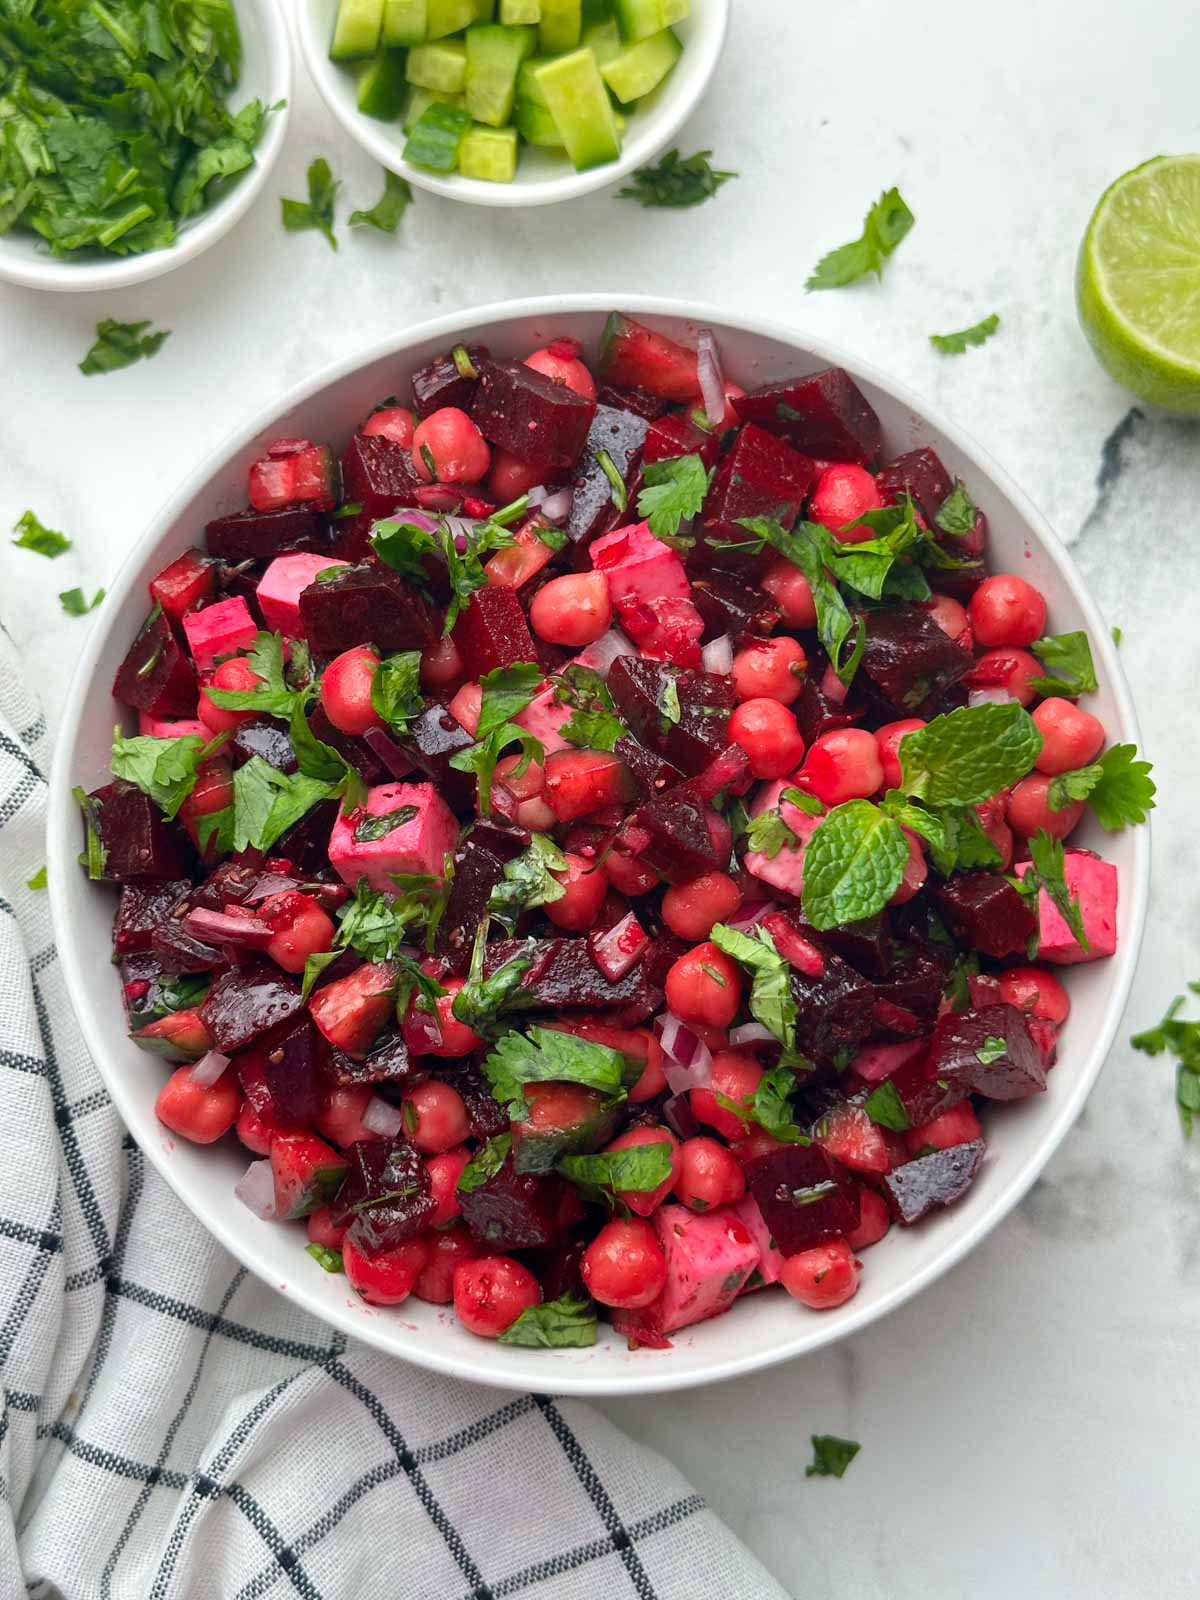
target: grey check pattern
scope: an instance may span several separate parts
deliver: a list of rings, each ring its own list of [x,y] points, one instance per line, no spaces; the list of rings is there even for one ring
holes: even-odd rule
[[[46,896],[25,887],[43,863],[47,723],[23,683],[8,639],[0,632],[0,1136],[6,1150],[0,1173],[0,1595],[70,1600],[353,1600],[404,1595],[405,1600],[719,1600],[784,1600],[783,1593],[669,1464],[631,1442],[585,1406],[540,1395],[514,1397],[437,1378],[345,1340],[237,1267],[166,1187],[122,1128],[100,1083],[70,1009],[53,947]]]

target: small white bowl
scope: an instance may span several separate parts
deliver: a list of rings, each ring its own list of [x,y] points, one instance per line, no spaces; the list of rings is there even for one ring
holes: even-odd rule
[[[685,48],[665,83],[648,98],[649,104],[623,108],[628,120],[619,160],[577,173],[564,154],[522,143],[516,177],[508,184],[453,175],[441,176],[404,162],[403,151],[406,139],[399,120],[390,124],[359,113],[356,103],[356,75],[350,66],[330,61],[328,52],[338,0],[297,0],[296,18],[302,54],[321,97],[351,137],[385,167],[424,189],[462,202],[499,207],[542,205],[575,198],[613,184],[653,158],[674,138],[703,95],[716,68],[729,24],[730,0],[691,0],[691,14],[674,28]]]
[[[245,215],[263,188],[284,142],[293,87],[292,47],[287,25],[278,0],[238,0],[237,11],[243,46],[243,63],[240,81],[231,98],[234,109],[257,97],[266,106],[285,103],[268,116],[253,164],[214,205],[182,225],[173,246],[136,255],[73,260],[54,257],[39,236],[19,229],[0,236],[0,278],[24,287],[63,292],[91,292],[122,288],[158,277],[197,257],[223,236]]]
[[[117,973],[96,963],[110,939],[113,894],[88,882],[78,864],[82,825],[70,789],[106,783],[113,724],[129,715],[110,695],[112,678],[148,608],[146,585],[159,569],[193,543],[206,521],[244,506],[247,468],[268,441],[283,434],[331,441],[340,448],[358,421],[385,395],[404,392],[413,371],[454,342],[483,342],[502,355],[521,355],[557,336],[575,336],[594,353],[608,310],[615,306],[675,337],[693,340],[699,325],[715,329],[726,374],[744,386],[840,364],[857,380],[882,420],[885,458],[924,443],[936,449],[952,475],[962,477],[990,522],[990,554],[997,570],[1021,571],[1046,595],[1053,631],[1088,630],[1102,686],[1092,705],[1113,742],[1140,742],[1135,714],[1112,637],[1069,555],[1031,502],[963,432],[902,386],[841,351],[760,319],[731,318],[713,309],[664,299],[588,294],[517,301],[439,318],[327,368],[265,409],[195,470],[145,531],[112,584],[101,619],[84,647],[62,720],[49,796],[48,880],[60,959],[81,1029],[124,1123],[187,1205],[232,1254],[277,1290],[351,1336],[426,1368],[501,1388],[605,1396],[682,1389],[743,1374],[833,1343],[876,1320],[940,1276],[978,1244],[1032,1185],[1075,1120],[1111,1047],[1136,967],[1148,893],[1149,845],[1145,826],[1106,837],[1089,821],[1074,837],[1111,859],[1119,870],[1118,951],[1112,959],[1062,970],[1073,1006],[1047,1093],[986,1112],[988,1155],[964,1200],[911,1229],[895,1228],[869,1255],[857,1297],[831,1312],[807,1312],[779,1290],[753,1294],[720,1318],[681,1330],[669,1351],[629,1350],[608,1326],[590,1349],[535,1351],[483,1342],[458,1326],[449,1310],[411,1300],[392,1310],[371,1307],[306,1256],[304,1229],[256,1219],[235,1197],[234,1184],[252,1158],[231,1140],[207,1149],[173,1138],[153,1114],[165,1067],[126,1036]]]

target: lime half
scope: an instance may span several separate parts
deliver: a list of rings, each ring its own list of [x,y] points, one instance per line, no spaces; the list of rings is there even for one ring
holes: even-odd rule
[[[1150,404],[1179,412],[1200,413],[1200,155],[1158,156],[1118,178],[1102,196],[1092,216],[1080,250],[1076,284],[1077,307],[1081,324],[1100,362],[1114,378]]]

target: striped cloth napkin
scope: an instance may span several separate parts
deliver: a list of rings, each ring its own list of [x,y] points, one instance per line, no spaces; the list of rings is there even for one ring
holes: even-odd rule
[[[0,1138],[6,1147],[0,1170],[0,1595],[70,1600],[253,1600],[284,1595],[327,1600],[474,1600],[522,1595],[532,1600],[786,1600],[773,1581],[670,1465],[625,1437],[585,1405],[540,1395],[513,1396],[436,1377],[348,1341],[261,1284],[222,1250],[168,1189],[120,1125],[75,1023],[56,958],[45,893],[27,887],[43,863],[48,726],[22,678],[10,642],[0,631]],[[96,982],[113,982],[98,958]]]

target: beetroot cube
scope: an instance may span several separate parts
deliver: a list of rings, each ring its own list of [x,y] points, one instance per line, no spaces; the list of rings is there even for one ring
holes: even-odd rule
[[[432,606],[418,590],[392,570],[373,560],[338,568],[325,581],[311,583],[299,596],[299,614],[302,631],[316,655],[331,657],[359,644],[372,643],[381,651],[420,650],[433,643],[437,632]]]
[[[257,1039],[238,1057],[238,1070],[245,1083],[247,1073],[259,1074],[268,1097],[271,1119],[282,1129],[311,1128],[326,1104],[325,1065],[328,1047],[306,1012],[302,1012],[287,1019]]]
[[[363,1059],[352,1057],[320,1035],[328,1054],[325,1069],[329,1082],[342,1087],[356,1087],[366,1083],[394,1082],[401,1083],[411,1078],[420,1078],[426,1076],[411,1056],[401,1031],[386,1032],[368,1051]],[[338,961],[325,970],[337,977],[347,977],[352,967],[340,971]],[[348,950],[344,955],[353,956]]]
[[[955,486],[939,456],[930,447],[922,447],[902,454],[881,468],[877,476],[877,485],[882,496],[889,502],[898,501],[906,493],[911,496],[917,509],[929,527],[934,528],[937,511]]]
[[[774,1245],[787,1257],[829,1239],[844,1236],[858,1226],[860,1207],[858,1184],[849,1171],[817,1145],[792,1145],[756,1158],[745,1166],[746,1186],[758,1205]]]
[[[304,440],[285,439],[273,442],[263,457],[253,463],[249,469],[247,498],[256,511],[272,511],[294,506],[306,506],[315,511],[329,511],[338,501],[338,472],[331,448]]]
[[[675,402],[686,402],[699,394],[697,353],[663,334],[617,312],[612,312],[607,320],[602,334],[597,366],[598,376],[607,383],[622,389],[640,389]]]
[[[939,1010],[947,982],[947,967],[926,948],[914,948],[903,951],[897,964],[883,977],[876,978],[877,1005],[887,1003],[916,1017],[919,1025],[915,1031],[923,1031],[932,1024]]]
[[[1025,952],[1029,939],[1037,930],[1037,919],[1021,895],[1002,874],[988,872],[963,873],[929,886],[932,898],[946,917],[954,934],[972,948],[985,955],[997,958]]]
[[[467,410],[477,385],[477,378],[461,371],[449,352],[438,356],[424,367],[414,373],[412,380],[414,407],[418,415],[423,418],[444,406]],[[474,344],[466,347],[469,363],[477,373],[490,354],[485,345]]]
[[[226,1055],[238,1050],[303,1009],[299,985],[291,980],[267,958],[261,958],[244,967],[232,968],[218,975],[200,1009],[201,1018],[211,1031],[215,1048]]]
[[[655,871],[669,883],[684,883],[704,873],[720,868],[724,864],[714,846],[707,822],[707,809],[691,784],[683,784],[648,801],[631,814],[619,839],[632,835],[647,835],[649,840],[636,850],[631,842],[625,846],[641,862]]]
[[[442,703],[432,702],[409,726],[399,746],[415,768],[436,783],[439,792],[451,807],[457,810],[474,810],[476,783],[474,774],[461,772],[450,765],[451,757],[475,743],[472,737]]]
[[[948,1012],[939,1020],[932,1040],[930,1064],[933,1076],[963,1085],[969,1090],[995,1100],[1019,1099],[1045,1090],[1046,1078],[1042,1053],[1030,1034],[1025,1014],[1010,1004],[1001,1003],[962,1012]]]
[[[619,738],[613,750],[630,772],[641,796],[648,799],[658,795],[682,781],[683,773],[661,756],[651,751],[629,735]]]
[[[634,1007],[646,1003],[649,994],[644,961],[614,982],[600,972],[589,957],[586,938],[553,938],[535,941],[531,952],[528,939],[494,940],[486,947],[485,972],[489,976],[510,959],[532,955],[532,964],[522,977],[522,987],[529,996],[529,1004],[534,1007],[593,1009]]]
[[[644,747],[665,758],[685,774],[696,775],[727,747],[728,714],[735,708],[732,682],[727,676],[677,669],[667,664],[634,657],[622,657],[613,663],[606,682],[620,718]],[[675,680],[681,716],[677,723],[663,717],[661,710],[669,679]]]
[[[770,634],[779,621],[781,614],[777,605],[758,587],[747,584],[730,572],[716,570],[693,581],[691,599],[704,620],[707,635],[713,639],[727,634],[737,644],[752,644]]]
[[[453,633],[454,640],[462,655],[466,671],[471,678],[478,679],[491,670],[521,662],[537,663],[538,656],[520,601],[512,589],[488,585],[476,591],[458,618]]]
[[[597,398],[600,405],[628,411],[652,423],[667,414],[670,403],[667,398],[636,387],[618,387],[612,384],[603,383],[598,386]]]
[[[349,1238],[366,1255],[376,1255],[423,1231],[436,1209],[425,1164],[417,1150],[403,1136],[390,1141],[379,1139],[358,1141],[347,1149],[347,1172],[330,1208],[335,1226],[349,1225]]]
[[[484,918],[492,892],[503,879],[505,860],[469,834],[456,850],[449,898],[437,932],[435,952],[456,973],[464,972],[468,965],[476,930]]]
[[[342,458],[341,466],[344,502],[361,506],[361,510],[349,517],[339,517],[336,530],[339,551],[360,560],[367,553],[373,522],[388,517],[399,508],[417,505],[416,492],[422,483],[413,468],[410,451],[385,435],[359,435],[352,438]]]
[[[938,700],[972,668],[971,652],[950,638],[929,613],[914,605],[872,611],[866,615],[866,641],[861,661],[861,673],[887,712],[896,718],[933,715]]]
[[[122,883],[130,879],[180,880],[187,877],[187,856],[179,834],[164,823],[154,803],[133,784],[120,778],[88,795],[88,813],[98,831],[105,857],[102,875],[105,881]]]
[[[195,672],[182,647],[169,620],[160,606],[156,606],[136,636],[114,679],[113,696],[131,706],[157,717],[191,717],[195,715],[199,692]]]
[[[842,368],[831,368],[805,377],[766,384],[737,400],[737,415],[785,438],[798,449],[822,460],[866,464],[877,455],[881,442],[881,427],[878,417],[856,384]]]
[[[1088,946],[1086,950],[1078,943],[1065,920],[1044,890],[1039,893],[1038,916],[1040,929],[1038,958],[1058,964],[1071,964],[1093,960],[1112,955],[1117,947],[1116,916],[1118,892],[1118,876],[1116,867],[1086,851],[1068,850],[1064,857],[1064,879],[1069,893],[1078,900]]]
[[[188,879],[179,879],[167,881],[134,879],[123,884],[113,926],[113,947],[117,957],[151,949],[154,931],[164,922],[168,920],[174,908],[192,887]]]
[[[894,1216],[904,1227],[913,1225],[934,1209],[946,1207],[960,1199],[972,1183],[982,1162],[985,1147],[984,1140],[975,1140],[933,1152],[903,1164],[884,1176],[882,1182],[884,1195]]]
[[[687,454],[697,454],[708,471],[715,467],[719,455],[720,439],[719,433],[698,427],[687,415],[672,414],[660,418],[651,424],[646,433],[643,460],[649,462],[675,459]]]
[[[215,563],[200,551],[193,548],[186,551],[156,575],[149,585],[150,597],[161,606],[168,617],[178,622],[187,612],[212,597],[216,590],[217,570]]]
[[[696,555],[725,568],[758,566],[761,558],[727,550],[711,550],[711,541],[744,541],[753,537],[739,525],[742,518],[761,517],[773,518],[786,528],[792,527],[817,473],[815,462],[751,421],[741,428],[732,448],[723,460],[704,503],[698,527],[704,543],[697,546]]]
[[[873,984],[830,950],[817,946],[824,960],[820,976],[813,976],[794,967],[790,975],[792,994],[798,1009],[796,1041],[799,1049],[819,1062],[829,1062],[857,1048],[873,1030],[876,992]]]
[[[564,1197],[562,1179],[515,1173],[511,1155],[501,1168],[479,1187],[460,1196],[464,1221],[477,1245],[495,1251],[548,1246],[559,1232],[559,1217]]]
[[[282,555],[272,560],[258,584],[257,597],[267,628],[290,637],[299,636],[301,631],[300,596],[324,572],[331,572],[348,564],[336,558],[317,553],[299,552]]]
[[[865,709],[853,694],[844,701],[834,700],[823,692],[819,670],[814,671],[814,663],[810,661],[809,668],[802,680],[800,693],[791,708],[797,719],[797,725],[807,748],[823,733],[853,725],[865,716]]]
[[[247,560],[268,561],[278,555],[300,550],[314,552],[329,548],[330,538],[327,525],[323,517],[307,508],[291,508],[274,511],[261,512],[250,509],[215,519],[206,525],[206,542],[210,555],[232,565]]]
[[[495,362],[484,362],[471,407],[471,415],[484,438],[551,476],[573,467],[582,455],[596,409],[596,403],[517,361]]]
[[[184,615],[182,625],[195,665],[201,669],[212,667],[219,658],[247,650],[254,645],[258,630],[245,599],[235,595]]]
[[[597,407],[588,432],[584,454],[571,485],[573,498],[566,526],[569,538],[574,542],[587,541],[614,525],[622,516],[622,511],[614,504],[612,483],[597,459],[597,451],[604,450],[625,484],[627,503],[634,503],[643,448],[647,435],[647,424],[633,413],[602,406]]]

